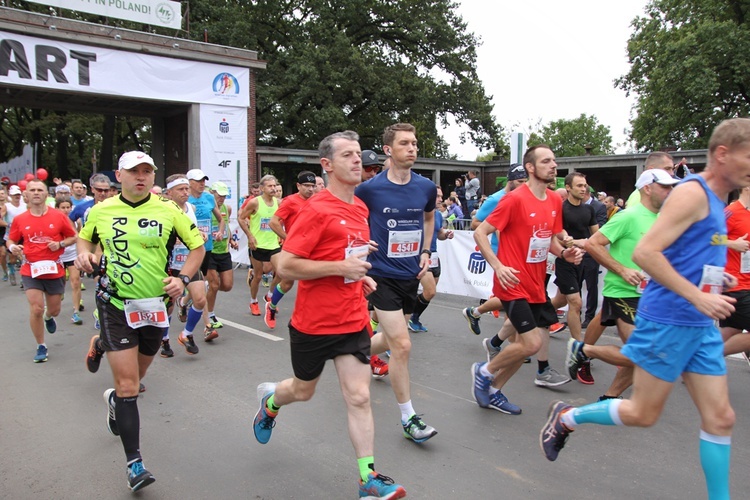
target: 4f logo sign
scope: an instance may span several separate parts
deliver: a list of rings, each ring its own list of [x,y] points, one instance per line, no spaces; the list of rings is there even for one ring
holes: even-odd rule
[[[222,168],[228,168],[230,165],[231,164],[231,160],[223,160],[218,163],[218,166]]]

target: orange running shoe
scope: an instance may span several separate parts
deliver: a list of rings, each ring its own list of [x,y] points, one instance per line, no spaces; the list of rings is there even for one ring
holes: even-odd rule
[[[388,375],[389,371],[389,367],[387,363],[382,360],[376,355],[372,355],[370,358],[370,364],[373,378],[377,379],[381,379]]]
[[[253,316],[261,316],[258,302],[254,302],[249,304],[250,311]]]

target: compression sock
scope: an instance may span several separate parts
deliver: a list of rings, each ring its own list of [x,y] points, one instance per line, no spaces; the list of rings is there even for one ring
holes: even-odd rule
[[[363,483],[367,482],[369,478],[369,474],[374,471],[374,456],[369,456],[357,459],[360,473],[360,477]]]
[[[602,425],[624,425],[619,415],[619,407],[623,401],[619,399],[609,399],[586,405],[578,408],[574,408],[564,413],[561,417],[563,424],[570,429],[580,424],[591,423]]]
[[[731,436],[721,436],[713,435],[701,430],[700,435],[700,451],[699,451],[701,463],[705,477],[709,500],[726,500],[730,499],[729,484],[730,458],[731,444]]]
[[[139,439],[140,423],[137,402],[138,396],[122,398],[114,395],[115,409],[115,417],[120,436],[128,463],[141,459],[139,447]]]
[[[415,317],[418,319],[424,311],[429,305],[430,301],[426,299],[423,294],[419,294],[413,311],[413,318]]]
[[[193,331],[195,327],[201,319],[203,310],[198,310],[193,306],[191,306],[188,312],[186,324],[184,330],[186,335],[192,335]]]
[[[276,309],[278,302],[284,297],[285,293],[281,290],[281,286],[282,285],[278,284],[274,289],[271,297],[270,306],[272,309]]]
[[[490,343],[494,348],[499,349],[504,341],[500,339],[498,335],[494,335],[490,340]]]

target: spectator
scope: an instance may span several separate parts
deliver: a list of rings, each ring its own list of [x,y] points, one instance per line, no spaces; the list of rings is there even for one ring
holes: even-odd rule
[[[459,206],[457,198],[450,196],[446,201],[447,210],[447,214],[448,214],[446,218],[449,222],[449,227],[454,227],[458,229],[462,228],[462,224],[460,220],[464,218],[464,215],[460,205]],[[454,221],[460,221],[455,224],[454,225]]]
[[[614,196],[607,196],[604,200],[604,204],[607,209],[607,219],[609,220],[616,213],[621,210],[617,205]]]
[[[455,184],[456,186],[454,190],[456,197],[462,209],[466,207],[466,190],[464,184],[464,180],[463,175],[455,180]],[[453,197],[453,192],[451,194]]]
[[[467,213],[471,213],[476,207],[479,197],[481,188],[479,179],[477,177],[478,171],[472,170],[467,172],[467,179],[465,187],[465,190]]]

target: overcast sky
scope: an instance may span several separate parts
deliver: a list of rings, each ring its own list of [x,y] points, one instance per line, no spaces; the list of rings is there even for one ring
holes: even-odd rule
[[[541,119],[543,125],[553,120],[577,118],[582,113],[596,116],[600,123],[610,127],[614,145],[625,142],[633,100],[614,87],[614,80],[628,72],[627,42],[633,30],[629,23],[636,17],[643,14],[647,0],[622,0],[615,2],[596,0],[526,0],[522,2],[489,2],[485,0],[456,0],[460,5],[458,12],[468,24],[468,29],[481,39],[482,44],[478,49],[478,74],[493,102],[495,120],[507,129],[518,122],[524,132]],[[450,145],[450,152],[460,159],[474,160],[481,151],[469,144],[460,145],[460,127],[452,126],[443,132]]]

